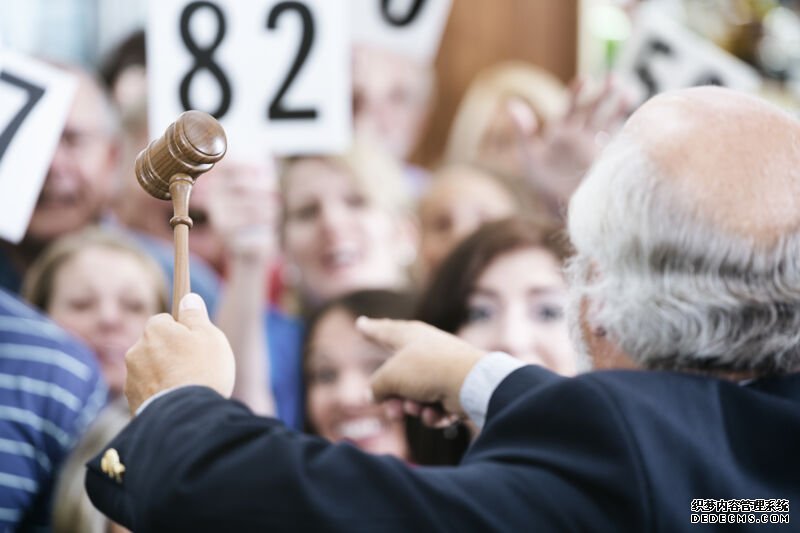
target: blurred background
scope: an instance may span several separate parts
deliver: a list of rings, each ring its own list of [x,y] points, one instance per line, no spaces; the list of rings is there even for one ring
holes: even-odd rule
[[[124,401],[125,353],[139,339],[150,316],[169,308],[173,263],[172,205],[143,190],[134,175],[135,157],[186,109],[204,110],[222,121],[228,140],[227,157],[195,184],[191,196],[191,284],[234,349],[237,372],[234,396],[259,414],[277,416],[289,426],[419,465],[457,464],[475,429],[460,425],[430,434],[409,422],[390,418],[367,398],[371,374],[390,354],[367,340],[355,328],[356,316],[422,320],[486,351],[500,351],[570,377],[586,363],[571,343],[566,317],[568,294],[564,266],[570,251],[563,220],[572,194],[629,115],[650,96],[671,90],[712,83],[764,97],[795,114],[800,108],[800,0],[0,0],[0,296],[18,294],[84,343],[94,355],[112,400]],[[85,462],[127,421],[127,407],[112,403],[68,460],[54,501],[55,532],[112,532],[82,492]],[[19,486],[0,505],[0,531],[28,531],[24,523],[45,527],[52,521],[31,485],[50,491],[31,455],[19,466],[0,462]],[[18,407],[16,390],[0,387],[0,404]],[[68,429],[77,440],[84,428],[74,423]],[[74,396],[96,398],[89,386]],[[48,459],[57,466],[67,449]]]
[[[437,102],[426,132],[411,160],[423,166],[431,165],[442,151],[450,124],[468,84],[479,71],[502,60],[515,59],[524,60],[545,68],[566,83],[577,74],[599,75],[611,69],[634,27],[633,13],[638,4],[659,4],[689,30],[710,41],[756,68],[768,82],[764,89],[771,97],[792,108],[797,106],[797,87],[800,76],[800,3],[796,0],[492,0],[454,0],[435,66],[438,80]],[[147,14],[147,0],[0,0],[0,35],[4,45],[16,50],[94,67],[117,43],[131,32],[144,27]]]

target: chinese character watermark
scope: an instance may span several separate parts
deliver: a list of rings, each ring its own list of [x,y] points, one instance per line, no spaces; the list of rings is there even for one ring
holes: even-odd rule
[[[788,524],[790,516],[789,499],[705,499],[699,498],[691,500],[690,509],[690,523],[717,524],[732,524],[737,523],[760,524]]]

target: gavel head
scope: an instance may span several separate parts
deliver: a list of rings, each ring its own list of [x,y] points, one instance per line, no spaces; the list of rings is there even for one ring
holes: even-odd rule
[[[135,171],[138,182],[148,193],[159,199],[170,200],[171,196],[169,191],[170,179],[176,174],[186,174],[194,180],[201,174],[211,169],[225,154],[227,147],[227,140],[223,127],[210,115],[200,111],[186,111],[180,115],[176,121],[167,128],[163,136],[155,140],[136,157]]]

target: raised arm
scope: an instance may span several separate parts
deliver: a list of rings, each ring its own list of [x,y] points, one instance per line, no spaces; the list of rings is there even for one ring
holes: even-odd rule
[[[224,242],[227,257],[228,276],[223,288],[215,321],[228,338],[237,360],[237,374],[233,397],[247,404],[255,413],[275,416],[276,408],[270,382],[270,357],[265,326],[266,297],[269,281],[268,270],[277,257],[277,226],[279,211],[274,171],[267,165],[234,163],[222,165],[213,178],[209,204],[211,223]]]

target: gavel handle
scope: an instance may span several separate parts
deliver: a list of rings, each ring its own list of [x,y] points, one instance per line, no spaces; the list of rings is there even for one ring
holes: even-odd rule
[[[193,223],[188,214],[188,208],[191,191],[194,182],[190,176],[178,173],[171,177],[169,189],[173,204],[174,215],[170,221],[174,231],[174,249],[175,253],[174,260],[173,287],[172,310],[173,319],[178,320],[178,311],[180,300],[190,292],[189,249],[189,231]]]

